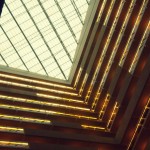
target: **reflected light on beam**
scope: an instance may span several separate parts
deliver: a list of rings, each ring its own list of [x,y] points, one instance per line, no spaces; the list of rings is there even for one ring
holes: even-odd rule
[[[83,101],[74,99],[67,98],[56,96],[49,95],[38,93],[35,94],[39,97],[50,98],[58,100],[62,100],[63,102],[63,100],[71,102],[79,103],[83,103]]]
[[[28,143],[24,142],[20,142],[6,141],[0,141],[0,146],[3,147],[7,147],[20,148],[29,149],[29,147]]]
[[[22,128],[8,127],[0,126],[0,132],[6,132],[15,133],[24,134],[24,129]]]
[[[99,130],[105,130],[105,128],[104,127],[94,126],[85,125],[81,125],[82,127],[82,128],[86,129]]]

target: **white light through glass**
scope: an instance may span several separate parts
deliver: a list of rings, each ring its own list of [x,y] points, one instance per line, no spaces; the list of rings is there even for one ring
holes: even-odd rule
[[[86,14],[89,4],[89,0],[33,0],[35,1],[27,0],[6,0],[0,20],[0,64],[5,66],[19,69],[44,75],[61,79],[66,80],[68,79],[70,72],[72,66],[74,61],[74,57],[81,32]]]

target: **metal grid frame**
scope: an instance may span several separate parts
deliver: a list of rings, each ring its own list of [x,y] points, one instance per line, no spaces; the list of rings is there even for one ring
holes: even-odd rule
[[[40,74],[65,80],[69,79],[70,70],[74,62],[74,56],[80,35],[84,22],[85,17],[89,4],[89,0],[83,0],[81,3],[77,0],[55,0],[51,1],[47,0],[25,1],[27,2],[15,0],[7,2],[6,0],[1,20],[0,31],[0,43],[1,47],[0,50],[0,64],[9,67],[25,70],[29,72],[39,73]]]

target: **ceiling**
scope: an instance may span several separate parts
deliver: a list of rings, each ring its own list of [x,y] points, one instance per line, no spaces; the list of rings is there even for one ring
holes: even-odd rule
[[[75,0],[36,0],[32,1],[28,0],[25,1],[21,0],[9,0],[11,1],[6,1],[1,18],[0,29],[0,46],[1,44],[0,53],[0,65],[27,71],[29,72],[36,73],[46,76],[52,77],[64,80],[68,80],[71,68],[75,61],[75,57],[76,51],[78,45],[81,32],[84,25],[85,16],[88,9],[90,0],[81,0],[83,1]]]
[[[0,148],[16,150],[20,149],[41,150],[47,150],[52,149],[63,150],[150,150],[150,35],[150,0],[145,0],[141,1],[137,0],[94,0],[98,3],[95,9],[94,19],[88,16],[92,22],[89,31],[84,39],[82,55],[79,59],[77,66],[73,74],[72,82],[68,83],[49,81],[38,76],[34,77],[16,73],[15,71],[9,72],[0,68]]]

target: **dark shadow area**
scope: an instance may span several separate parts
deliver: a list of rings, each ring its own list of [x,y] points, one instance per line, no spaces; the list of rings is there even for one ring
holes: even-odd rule
[[[1,17],[2,10],[5,0],[0,0],[0,15]]]

